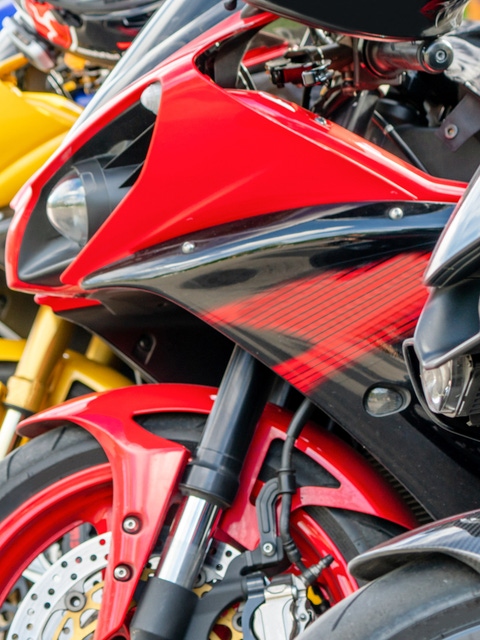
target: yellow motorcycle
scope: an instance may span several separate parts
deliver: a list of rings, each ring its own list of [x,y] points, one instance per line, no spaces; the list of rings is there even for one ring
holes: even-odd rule
[[[50,308],[38,306],[31,296],[10,291],[6,285],[3,268],[0,273],[0,367],[0,459],[16,444],[15,428],[22,417],[75,395],[132,384],[132,380],[118,372],[112,365],[114,357],[110,349],[95,337],[89,339],[84,353],[67,349],[71,340],[85,343],[85,338],[68,322],[54,315]],[[58,146],[83,109],[67,98],[54,93],[23,91],[18,88],[17,74],[28,63],[24,55],[18,54],[0,62],[0,97],[2,125],[0,131],[0,261],[3,265],[4,240],[11,216],[9,202],[21,186],[44,162]]]

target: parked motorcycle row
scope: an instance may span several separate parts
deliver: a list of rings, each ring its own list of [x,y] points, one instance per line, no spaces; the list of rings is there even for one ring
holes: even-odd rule
[[[479,197],[480,119],[479,26],[463,19],[466,1],[406,0],[399,6],[376,2],[225,1],[205,0],[42,2],[22,0],[4,21],[0,37],[0,84],[4,141],[0,153],[0,188],[6,280],[2,300],[0,470],[0,637],[4,640],[288,640],[399,640],[480,639],[479,457],[479,245],[475,211]]]

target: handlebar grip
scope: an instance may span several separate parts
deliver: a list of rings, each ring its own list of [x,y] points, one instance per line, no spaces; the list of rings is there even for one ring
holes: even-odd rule
[[[446,39],[436,39],[429,41],[403,42],[368,42],[365,49],[366,60],[371,69],[377,74],[388,77],[399,71],[422,71],[430,73],[440,73],[446,70],[452,63],[455,54],[451,45]]]

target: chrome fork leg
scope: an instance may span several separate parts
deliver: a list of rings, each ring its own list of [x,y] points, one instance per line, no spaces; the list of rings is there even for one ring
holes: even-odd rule
[[[181,487],[186,497],[168,538],[155,577],[151,578],[139,603],[130,628],[132,640],[182,640],[188,628],[198,599],[192,589],[205,558],[216,520],[222,510],[231,504],[238,490],[240,472],[257,422],[262,412],[273,382],[273,374],[240,348],[235,347],[195,456],[188,469]]]
[[[216,517],[220,513],[220,509],[217,505],[211,504],[204,499],[194,496],[190,496],[184,501],[181,512],[166,543],[159,566],[156,573],[157,578],[177,584],[191,590],[194,585],[206,555]]]

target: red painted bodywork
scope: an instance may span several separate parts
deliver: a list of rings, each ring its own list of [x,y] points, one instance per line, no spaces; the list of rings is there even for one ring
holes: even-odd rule
[[[267,93],[222,89],[198,69],[196,59],[215,42],[246,29],[269,22],[274,18],[265,13],[244,20],[237,14],[193,42],[124,92],[112,103],[90,118],[85,126],[64,143],[39,174],[29,182],[13,203],[16,212],[7,238],[6,267],[9,286],[36,293],[53,292],[53,288],[21,282],[17,272],[18,253],[23,231],[43,185],[79,147],[105,124],[139,99],[143,89],[154,81],[160,81],[162,86],[161,106],[146,162],[136,183],[112,214],[62,274],[63,287],[58,287],[57,292],[72,295],[81,291],[81,278],[140,250],[203,229],[272,212],[330,203],[417,200],[436,202],[457,202],[466,185],[429,176],[341,127],[318,118],[307,110]],[[132,225],[132,212],[142,212],[135,219]],[[302,162],[291,162],[291,158],[301,158]]]
[[[16,213],[9,232],[6,257],[9,285],[41,295],[44,302],[58,294],[57,311],[79,306],[73,296],[84,293],[81,282],[87,276],[139,251],[191,233],[277,211],[338,203],[417,201],[456,203],[465,185],[428,176],[348,131],[282,99],[264,93],[222,89],[198,69],[196,59],[214,43],[254,25],[265,24],[274,18],[264,13],[244,20],[236,13],[213,32],[206,33],[107,105],[77,130],[21,192],[14,202]],[[144,432],[132,418],[141,413],[181,411],[209,413],[215,390],[181,385],[148,385],[89,396],[36,415],[23,422],[20,433],[31,437],[59,423],[76,423],[98,439],[110,460],[114,491],[112,523],[113,539],[96,639],[106,640],[122,628],[136,583],[173,500],[177,499],[178,482],[189,455],[182,446]],[[62,274],[60,287],[23,283],[16,270],[23,233],[44,185],[82,145],[112,119],[138,100],[144,88],[156,80],[162,82],[162,101],[146,162],[134,187]],[[406,256],[392,259],[392,269],[411,270],[400,289],[390,286],[389,265],[379,267],[381,282],[376,281],[374,268],[367,273],[368,290],[358,293],[366,278],[358,278],[358,289],[346,273],[343,278],[321,275],[304,287],[295,282],[307,310],[329,286],[330,296],[325,299],[326,323],[315,327],[306,314],[304,325],[287,311],[293,292],[287,287],[258,294],[259,298],[220,307],[204,315],[209,324],[228,324],[233,318],[279,331],[295,324],[301,338],[317,345],[294,360],[276,366],[277,373],[308,393],[324,375],[363,355],[368,345],[383,340],[390,329],[387,319],[402,311],[401,322],[411,322],[421,302],[422,289],[411,298],[411,281],[419,282],[425,257]],[[417,524],[397,496],[364,460],[327,432],[310,425],[303,430],[297,447],[336,478],[340,488],[303,487],[294,498],[294,524],[302,506],[312,505],[359,511],[411,528]],[[251,550],[259,540],[253,500],[259,491],[258,474],[271,441],[284,438],[290,415],[269,405],[257,429],[242,472],[240,493],[219,524],[224,536]],[[314,530],[309,535],[312,544],[328,548],[337,560],[331,567],[347,592],[356,586],[333,543]],[[24,522],[18,511],[0,524],[1,550],[16,549]],[[135,537],[122,532],[121,521],[131,514],[142,517],[143,529]],[[134,579],[121,584],[113,579],[113,567],[127,562],[134,570]],[[351,322],[360,305],[365,305],[355,328],[338,325],[339,315]],[[25,507],[41,512],[47,499],[40,494]],[[368,286],[383,305],[383,316],[369,303]],[[270,310],[267,319],[257,315],[260,303]],[[340,296],[343,307],[335,313],[335,301]],[[354,353],[347,341],[355,334]],[[250,313],[250,304],[256,305],[257,314]],[[308,529],[307,519],[297,524]],[[326,352],[322,340],[331,346]],[[64,301],[71,296],[71,307]]]
[[[138,568],[144,566],[155,543],[169,507],[178,497],[178,481],[190,454],[184,447],[147,432],[134,421],[136,415],[165,412],[189,412],[206,414],[210,411],[216,392],[215,388],[168,384],[126,388],[73,400],[30,417],[22,423],[20,434],[31,437],[66,421],[86,429],[100,442],[110,462],[114,491],[111,527],[113,534],[101,612],[96,638],[107,639],[122,626],[138,577]],[[410,512],[394,492],[370,467],[364,460],[331,434],[309,423],[303,431],[297,445],[300,450],[328,471],[340,483],[338,488],[316,487],[302,487],[293,503],[293,524],[308,530],[308,519],[298,517],[299,507],[316,505],[357,511],[379,517],[409,528],[416,524]],[[254,501],[259,489],[258,476],[271,441],[284,438],[291,415],[276,406],[269,405],[264,412],[249,450],[241,478],[242,489],[231,508],[225,512],[219,526],[225,537],[248,549],[253,549],[259,541]],[[343,587],[343,596],[357,588],[354,580],[348,575],[345,561],[332,542],[317,530],[309,542],[330,550],[336,561],[330,569]],[[18,544],[24,521],[17,510],[14,515],[0,523],[0,537],[3,551],[11,544]],[[124,533],[121,524],[127,515],[138,515],[142,521],[142,530],[135,535]],[[134,578],[128,582],[118,582],[113,579],[113,567],[126,563],[134,569]],[[45,502],[38,496],[24,508],[31,518],[33,508],[46,509]],[[9,585],[0,582],[0,587],[8,591]]]

